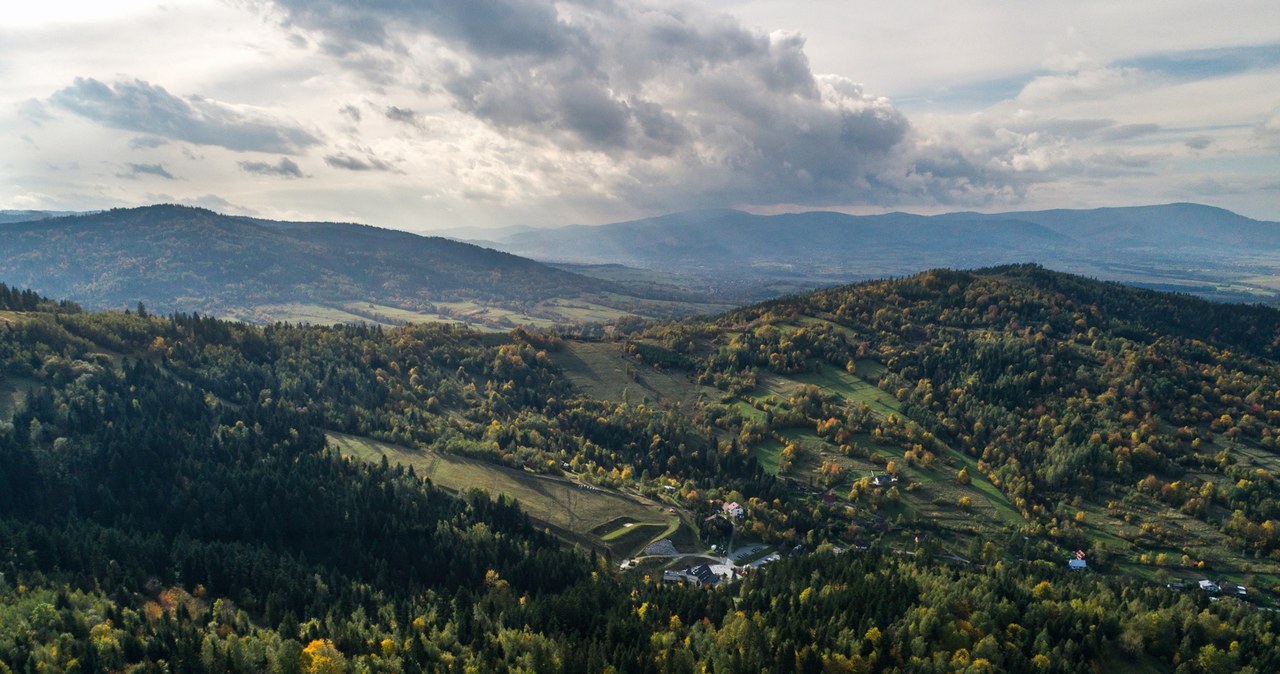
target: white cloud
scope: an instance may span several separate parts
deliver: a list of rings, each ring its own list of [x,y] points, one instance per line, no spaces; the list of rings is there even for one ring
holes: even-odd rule
[[[49,99],[49,104],[109,127],[148,134],[203,145],[213,145],[239,151],[254,151],[293,154],[321,141],[317,136],[293,122],[277,119],[259,111],[247,110],[196,96],[180,98],[169,93],[163,87],[140,80],[121,81],[108,85],[91,78],[76,78],[73,84],[57,91]]]

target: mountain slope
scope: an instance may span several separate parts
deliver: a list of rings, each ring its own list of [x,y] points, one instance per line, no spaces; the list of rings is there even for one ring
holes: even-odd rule
[[[221,215],[204,209],[176,206],[154,206],[3,225],[0,241],[0,278],[93,307],[131,306],[139,300],[159,311],[183,310],[253,317],[254,308],[292,303],[342,308],[356,301],[408,311],[439,312],[441,303],[494,304],[522,309],[553,299],[594,297],[608,293],[627,295],[628,291],[617,284],[581,276],[509,254],[454,241],[355,224],[279,222]]]
[[[597,347],[617,350],[608,365],[637,386],[657,373],[711,390],[675,404],[599,400],[576,388],[556,361],[584,343],[523,330],[488,337],[444,326],[255,326],[187,315],[91,314],[0,285],[0,386],[15,382],[26,397],[0,423],[0,671],[475,671],[548,672],[831,671],[1272,672],[1280,670],[1274,598],[1280,589],[1277,507],[1275,311],[1148,292],[1027,267],[1008,267],[858,284],[745,308],[709,321],[670,322]],[[648,497],[668,528],[620,511],[583,522],[585,496]],[[659,581],[703,561],[746,566],[745,575],[711,588]],[[546,499],[584,546],[559,547],[525,511]],[[518,504],[472,491],[495,463],[526,486]],[[616,561],[661,536],[677,555],[656,551],[617,570]],[[360,456],[327,442],[334,434],[386,450]],[[1068,572],[1065,559],[1086,550],[1089,573]],[[463,461],[473,479],[460,483],[442,477]],[[1201,577],[1221,581],[1221,597],[1197,589]]]
[[[1022,265],[960,272],[939,269],[907,278],[839,287],[737,310],[710,322],[657,327],[632,338],[622,351],[665,372],[684,373],[723,406],[711,413],[765,468],[799,487],[827,489],[823,502],[847,508],[859,530],[880,532],[905,544],[921,534],[937,536],[939,545],[969,559],[982,554],[983,541],[1004,540],[1010,528],[1060,550],[1083,550],[1099,569],[1139,576],[1203,577],[1207,570],[1237,583],[1280,584],[1280,522],[1277,518],[1280,414],[1273,408],[1280,391],[1280,310],[1160,293]]]
[[[1280,223],[1253,220],[1224,209],[1192,203],[1176,203],[1167,205],[1077,210],[1056,210],[994,214],[982,217],[994,220],[1018,220],[1041,225],[1087,246],[1128,249],[1139,248],[1184,251],[1188,249],[1217,254],[1239,252],[1240,246],[1253,246],[1280,250]],[[968,217],[976,214],[948,214],[944,218]]]

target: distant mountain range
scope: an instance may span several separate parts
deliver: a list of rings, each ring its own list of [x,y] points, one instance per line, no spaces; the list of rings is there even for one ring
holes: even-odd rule
[[[862,217],[828,211],[763,216],[732,210],[697,211],[592,227],[578,226],[507,233],[483,244],[543,261],[576,264],[618,264],[682,275],[738,281],[750,280],[811,287],[864,279],[908,274],[935,267],[969,268],[1032,261],[1054,268],[1148,286],[1235,300],[1274,298],[1280,285],[1264,278],[1280,271],[1280,223],[1253,220],[1220,208],[1184,203],[1154,206],[984,214],[967,212],[930,216],[895,213]]]
[[[689,212],[607,225],[534,230],[518,226],[494,231],[501,241],[470,243],[350,223],[284,222],[219,214],[205,209],[168,205],[73,214],[31,211],[0,211],[0,281],[97,308],[130,307],[141,301],[155,312],[193,311],[253,321],[295,320],[316,322],[454,320],[491,328],[603,321],[630,315],[662,317],[707,313],[789,292],[871,278],[902,276],[937,267],[968,268],[1027,262],[1110,280],[1226,300],[1276,302],[1280,294],[1280,223],[1252,220],[1224,210],[1191,203],[1159,206],[989,214],[963,213],[927,216],[899,213],[871,216],[818,212],[763,216],[725,209]]]
[[[593,302],[606,306],[628,305],[617,313],[633,313],[635,300],[684,299],[673,289],[674,297],[652,288],[638,299],[630,287],[573,273],[523,258],[439,237],[425,237],[405,232],[349,223],[283,222],[223,215],[205,209],[164,205],[0,224],[0,281],[96,308],[133,307],[139,300],[155,311],[198,311],[253,320],[387,318],[387,323],[417,318],[473,318],[480,322],[564,322],[554,303]],[[485,307],[503,307],[513,313],[508,321],[500,321],[497,311],[482,312]],[[649,309],[669,309],[660,302]]]
[[[0,224],[38,220],[75,215],[79,213],[72,211],[53,211],[31,210],[0,210]]]

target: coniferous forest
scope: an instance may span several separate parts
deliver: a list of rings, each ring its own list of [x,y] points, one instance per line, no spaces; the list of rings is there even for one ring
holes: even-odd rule
[[[966,272],[940,271],[778,300],[711,319],[621,323],[605,331],[479,333],[443,325],[252,326],[189,313],[97,312],[0,285],[0,672],[1208,672],[1280,672],[1278,491],[1272,471],[1280,413],[1280,314],[1267,308],[1220,304],[1106,284],[1028,266]],[[730,500],[746,507],[737,533],[787,554],[717,588],[664,582],[661,566],[620,573],[614,547],[531,518],[518,501],[476,489],[441,486],[407,462],[353,458],[330,441],[335,433],[481,462],[499,470],[572,478],[592,488],[662,498],[696,522],[695,543],[716,540],[718,523],[702,516]],[[614,349],[638,391],[644,381],[679,381],[689,397],[591,395],[567,362],[587,349]],[[1212,576],[1248,581],[1248,600],[1183,588],[1181,580]],[[1088,552],[1090,573],[1067,571],[1065,552]],[[895,478],[891,488],[861,477],[862,466]]]

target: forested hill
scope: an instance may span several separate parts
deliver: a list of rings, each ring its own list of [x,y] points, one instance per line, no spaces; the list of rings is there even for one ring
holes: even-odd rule
[[[1280,377],[1274,357],[1274,312],[1149,294],[1028,266],[967,272],[936,271],[905,279],[855,285],[742,310],[710,321],[670,322],[592,342],[519,329],[490,335],[444,325],[256,326],[182,313],[94,312],[0,284],[0,672],[793,672],[1280,672],[1280,617],[1272,609],[1280,584],[1275,434]],[[713,589],[661,582],[665,571],[724,557],[710,546],[725,544],[788,556]],[[1170,586],[1207,577],[1248,586],[1248,598]],[[471,490],[472,485],[525,484],[520,503]],[[595,498],[606,499],[603,525],[578,525]],[[1067,572],[1065,558],[1086,551],[1090,572]],[[660,537],[684,556],[642,552]],[[617,561],[638,555],[639,569],[619,572]]]
[[[608,296],[625,314],[629,291],[609,282],[588,278],[515,256],[445,239],[347,223],[291,223],[222,215],[205,209],[162,205],[0,225],[0,279],[93,308],[129,308],[141,302],[159,312],[190,311],[258,320],[296,317],[280,308],[294,307],[295,314],[308,307],[334,310],[332,322],[381,318],[368,306],[391,307],[383,314],[397,315],[462,313],[467,305],[497,305],[533,312],[541,301]],[[357,315],[348,313],[360,302]],[[548,323],[559,317],[550,313]]]

